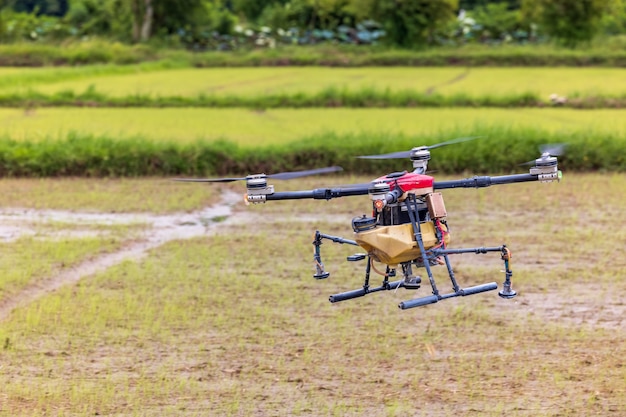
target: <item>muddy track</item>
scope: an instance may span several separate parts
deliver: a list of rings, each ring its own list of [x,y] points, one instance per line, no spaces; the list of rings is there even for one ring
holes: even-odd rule
[[[173,240],[189,239],[213,233],[217,228],[235,222],[237,214],[233,212],[232,201],[237,201],[240,197],[227,194],[221,203],[195,212],[160,216],[149,214],[121,214],[68,212],[55,210],[7,209],[0,211],[0,238],[11,240],[34,233],[28,227],[20,228],[19,223],[33,223],[55,221],[69,222],[80,225],[108,224],[106,225],[141,223],[147,225],[139,237],[135,237],[116,251],[92,257],[72,267],[66,268],[27,286],[9,299],[0,300],[0,321],[6,319],[14,309],[24,306],[66,285],[72,284],[87,276],[100,272],[127,260],[137,260],[144,256],[151,250]]]

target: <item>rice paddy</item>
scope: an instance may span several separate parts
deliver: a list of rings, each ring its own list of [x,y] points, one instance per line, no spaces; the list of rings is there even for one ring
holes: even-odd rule
[[[625,71],[619,68],[514,68],[396,67],[336,68],[310,67],[213,68],[181,68],[161,69],[154,65],[131,67],[112,67],[108,66],[68,69],[39,68],[24,70],[18,74],[12,69],[3,69],[0,73],[7,79],[0,84],[2,93],[24,92],[30,89],[47,94],[69,91],[79,93],[91,89],[108,96],[117,97],[137,95],[195,97],[199,95],[236,96],[254,96],[272,94],[315,93],[331,88],[351,91],[368,90],[413,91],[417,93],[448,95],[462,93],[471,96],[503,96],[525,93],[533,93],[547,101],[550,94],[557,94],[565,96],[618,96],[626,94]]]
[[[446,138],[452,132],[463,132],[467,135],[488,135],[493,130],[537,129],[565,135],[582,132],[594,136],[610,133],[620,135],[626,131],[626,119],[622,110],[524,109],[475,109],[471,108],[415,109],[390,108],[386,109],[273,109],[269,110],[178,108],[153,109],[137,108],[130,109],[110,108],[38,108],[34,109],[0,109],[0,136],[16,140],[38,141],[64,139],[71,133],[123,139],[137,137],[158,141],[171,141],[186,143],[202,140],[212,141],[225,139],[246,147],[287,144],[313,136],[331,133],[336,135],[367,134],[375,135],[386,134],[393,140],[393,135],[416,136],[431,135],[435,138]]]

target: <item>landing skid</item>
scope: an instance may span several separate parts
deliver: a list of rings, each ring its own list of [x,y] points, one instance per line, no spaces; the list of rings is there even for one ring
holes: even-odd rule
[[[413,194],[406,199],[407,211],[413,228],[415,241],[420,251],[421,257],[407,262],[400,263],[403,279],[394,281],[389,280],[396,276],[396,270],[387,266],[384,274],[375,269],[372,256],[365,254],[357,254],[347,257],[348,261],[359,261],[367,258],[367,262],[363,287],[355,290],[335,294],[328,297],[331,303],[339,302],[364,296],[375,292],[393,290],[400,288],[415,290],[419,289],[421,285],[421,278],[413,275],[412,266],[425,268],[432,291],[432,295],[400,302],[398,308],[406,309],[433,304],[449,298],[472,295],[497,289],[497,283],[493,282],[465,288],[460,288],[456,280],[448,255],[467,253],[484,254],[490,252],[500,252],[504,265],[505,278],[502,289],[498,294],[503,298],[512,298],[516,296],[516,292],[512,288],[510,262],[511,255],[509,249],[504,245],[497,247],[488,247],[449,249],[443,244],[434,248],[426,249],[423,241],[418,214],[418,202]],[[359,246],[356,241],[324,234],[316,231],[314,239],[314,260],[316,268],[315,279],[326,279],[331,274],[325,271],[322,261],[320,247],[324,238],[337,243]],[[444,294],[439,293],[430,265],[445,264],[454,291]],[[382,284],[376,287],[370,287],[370,274],[373,270],[384,276]],[[436,229],[438,241],[443,243],[444,239],[439,229]]]
[[[391,281],[388,278],[396,276],[396,271],[387,267],[382,283],[378,286],[374,287],[370,286],[370,277],[373,259],[367,255],[367,263],[363,287],[350,291],[334,294],[329,297],[329,302],[334,303],[361,297],[370,294],[382,291],[396,290],[402,288],[409,290],[414,290],[419,289],[419,285],[411,283],[407,283],[407,278]],[[446,299],[462,296],[467,296],[489,291],[496,290],[498,286],[497,282],[492,282],[475,286],[463,288],[456,287],[453,292],[441,294],[434,283],[434,277],[431,283],[432,295],[422,297],[400,302],[398,307],[403,310],[433,304]],[[516,296],[516,292],[511,289],[511,280],[512,272],[509,268],[508,263],[508,257],[511,255],[505,245],[500,247],[486,248],[446,249],[445,255],[439,251],[432,251],[439,256],[446,256],[452,253],[472,253],[481,254],[489,252],[501,252],[505,263],[505,280],[503,285],[503,289],[498,294],[503,298],[512,298]],[[451,281],[453,285],[457,283],[452,274]],[[414,262],[406,262],[402,267],[409,266]],[[326,277],[330,274],[325,271]]]

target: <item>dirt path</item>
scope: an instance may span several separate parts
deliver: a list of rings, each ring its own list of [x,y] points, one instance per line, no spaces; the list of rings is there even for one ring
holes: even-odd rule
[[[464,71],[455,77],[451,79],[437,85],[429,86],[425,91],[426,95],[431,95],[436,92],[438,88],[447,86],[461,81],[467,77],[469,75],[470,71],[469,69],[465,69]]]
[[[232,201],[239,201],[239,195],[227,194],[220,204],[190,213],[181,213],[161,216],[137,213],[123,214],[74,212],[53,210],[13,209],[4,209],[0,211],[0,240],[10,241],[26,235],[33,235],[36,231],[27,225],[55,221],[67,222],[77,225],[119,225],[137,223],[146,224],[145,228],[139,237],[126,244],[119,250],[90,258],[75,266],[67,268],[28,286],[10,299],[0,301],[0,321],[6,319],[12,311],[64,286],[78,282],[82,278],[103,271],[126,260],[136,260],[146,255],[148,251],[173,240],[189,239],[213,233],[216,228],[236,221],[232,206]],[[20,223],[26,223],[25,227],[20,227]]]

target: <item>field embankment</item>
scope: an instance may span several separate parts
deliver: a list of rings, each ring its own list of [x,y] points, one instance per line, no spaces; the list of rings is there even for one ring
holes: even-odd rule
[[[253,50],[192,52],[184,50],[153,47],[145,45],[130,45],[96,40],[83,42],[69,42],[62,45],[36,43],[0,44],[0,66],[46,66],[104,64],[130,64],[150,61],[169,60],[184,62],[196,67],[279,66],[321,66],[344,67],[375,66],[515,66],[593,66],[626,67],[626,53],[623,48],[623,41],[618,40],[611,43],[601,42],[591,47],[572,50],[548,45],[509,45],[503,46],[471,45],[435,48],[426,50],[397,50],[381,47],[328,45],[294,46],[284,46],[274,49],[257,49]]]

